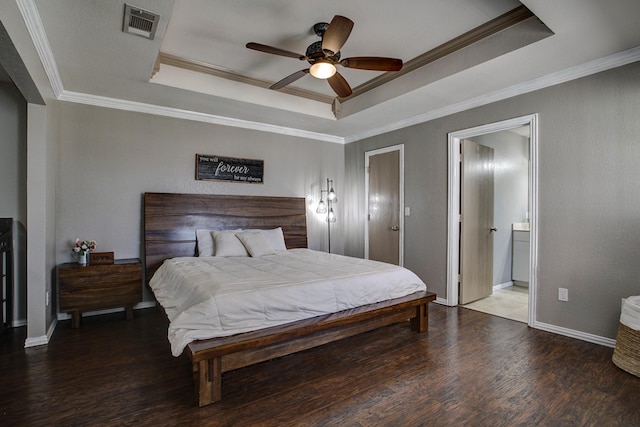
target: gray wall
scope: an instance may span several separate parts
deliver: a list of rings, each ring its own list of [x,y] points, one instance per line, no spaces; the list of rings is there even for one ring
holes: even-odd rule
[[[363,256],[364,151],[400,143],[405,143],[405,204],[412,208],[405,224],[405,265],[425,280],[429,288],[442,297],[446,297],[447,208],[447,133],[535,113],[539,113],[539,228],[537,321],[614,339],[620,313],[620,298],[640,294],[640,169],[637,165],[640,154],[640,62],[612,70],[350,144],[345,147],[345,182],[353,186],[344,200],[350,200],[345,251],[348,255]],[[569,302],[557,302],[557,287],[569,288]]]
[[[27,110],[26,102],[15,87],[11,84],[5,83],[0,83],[0,145],[1,149],[0,164],[0,210],[0,217],[12,217],[24,223],[26,217],[26,114]]]
[[[114,251],[116,258],[141,257],[141,202],[143,192],[167,192],[258,195],[306,197],[308,202],[309,248],[326,249],[326,223],[315,212],[315,204],[319,201],[320,189],[327,177],[332,177],[339,197],[343,187],[344,153],[343,146],[276,134],[123,111],[57,102],[59,134],[56,223],[56,262],[71,262],[71,242],[76,238],[97,240],[99,251]],[[264,184],[233,183],[195,180],[195,153],[264,160]],[[332,251],[342,253],[341,219],[332,228]]]
[[[25,232],[26,216],[26,178],[27,174],[26,161],[27,152],[26,135],[26,125],[27,109],[26,102],[14,85],[7,83],[0,83],[0,217],[14,218],[14,272],[15,288],[13,306],[13,320],[23,324],[26,319],[26,236]]]

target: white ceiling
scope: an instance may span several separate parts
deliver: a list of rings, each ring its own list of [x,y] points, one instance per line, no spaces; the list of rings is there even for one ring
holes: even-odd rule
[[[58,97],[65,100],[124,108],[307,137],[334,142],[348,142],[576,77],[640,59],[640,0],[525,0],[520,3],[515,0],[325,0],[320,2],[307,0],[136,0],[132,4],[160,15],[161,19],[154,41],[122,32],[124,0],[19,0],[27,17],[41,19],[42,27],[30,29],[35,43],[46,45],[40,54],[44,62],[54,63],[48,77],[59,85]],[[307,45],[320,39],[312,32],[313,23],[330,21],[334,15],[345,15],[356,23],[341,53],[343,58],[353,56],[385,56],[402,58],[405,64],[422,54],[523,4],[540,19],[506,30],[358,96],[342,100],[338,120],[332,111],[330,100],[335,97],[327,83],[307,75],[290,86],[323,95],[329,103],[309,99],[203,73],[163,64],[152,80],[151,75],[159,52],[210,65],[231,74],[258,79],[272,83],[309,65],[305,62],[246,49],[246,42],[256,42],[304,54]],[[354,89],[383,73],[338,68]]]

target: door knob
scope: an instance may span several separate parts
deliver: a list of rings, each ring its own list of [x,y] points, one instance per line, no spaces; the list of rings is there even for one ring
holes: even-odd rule
[[[489,231],[493,232],[497,232],[497,228],[495,227],[493,227],[489,229],[491,230]]]
[[[392,226],[391,229],[393,231],[397,231],[399,230],[399,226]]]

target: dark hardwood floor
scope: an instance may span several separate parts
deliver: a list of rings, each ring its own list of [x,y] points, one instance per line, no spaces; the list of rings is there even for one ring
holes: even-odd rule
[[[405,326],[392,326],[307,351],[227,373],[223,383],[223,401],[200,409],[194,405],[190,364],[187,357],[172,358],[166,336],[167,323],[159,309],[137,310],[134,320],[126,321],[122,313],[84,318],[81,329],[71,329],[69,321],[60,322],[48,346],[24,349],[25,328],[15,329],[0,342],[0,426],[177,426],[256,426],[451,426],[640,426],[640,379],[616,367],[611,361],[613,349],[529,328],[524,324],[461,308],[451,308],[430,304],[430,332],[418,335]]]

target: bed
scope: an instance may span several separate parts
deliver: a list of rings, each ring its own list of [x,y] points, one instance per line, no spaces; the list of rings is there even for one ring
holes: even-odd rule
[[[194,267],[202,269],[201,276],[212,275],[205,269],[214,268],[217,273],[222,266],[244,274],[254,268],[272,269],[266,262],[277,262],[289,269],[310,257],[315,263],[334,262],[333,258],[355,263],[353,268],[358,270],[360,263],[369,262],[327,254],[318,254],[307,249],[306,226],[306,203],[304,198],[155,193],[144,193],[144,246],[145,272],[147,284],[173,275],[176,270],[187,270]],[[158,293],[156,297],[164,308],[170,320],[170,338],[174,355],[186,352],[192,362],[196,401],[200,407],[222,400],[222,373],[300,351],[395,323],[410,321],[411,328],[418,332],[425,332],[428,327],[428,304],[437,297],[423,288],[417,291],[408,288],[402,291],[411,293],[363,304],[353,304],[332,309],[317,303],[318,311],[311,304],[302,309],[309,312],[303,318],[295,318],[254,329],[250,323],[241,324],[242,329],[229,331],[225,326],[223,333],[210,338],[206,335],[177,333],[175,343],[171,337],[171,329],[182,330],[184,325],[201,322],[206,316],[180,322],[171,307],[170,299],[153,283]],[[197,257],[196,230],[280,230],[286,250],[257,257],[219,259],[219,257]],[[286,286],[275,278],[267,280],[276,288]],[[186,296],[185,300],[205,300],[205,296]],[[331,278],[333,289],[337,289],[338,277]],[[237,295],[231,294],[223,305],[235,300]],[[316,286],[317,281],[309,279],[306,286]],[[300,297],[296,305],[305,299]]]

